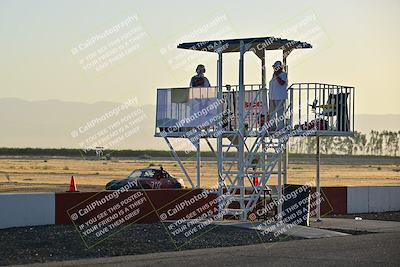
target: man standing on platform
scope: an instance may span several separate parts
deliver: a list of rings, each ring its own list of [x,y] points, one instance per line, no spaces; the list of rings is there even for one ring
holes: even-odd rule
[[[287,99],[288,95],[287,91],[288,87],[288,78],[287,73],[282,69],[284,69],[283,65],[281,61],[276,61],[272,66],[274,70],[273,76],[269,84],[269,112],[271,121],[277,121],[276,127],[277,126],[276,130],[281,130],[284,126],[284,113]]]
[[[197,75],[193,76],[191,79],[190,83],[190,87],[210,87],[210,85],[209,81],[204,75],[204,74],[206,71],[205,66],[201,64],[197,66],[196,71]]]

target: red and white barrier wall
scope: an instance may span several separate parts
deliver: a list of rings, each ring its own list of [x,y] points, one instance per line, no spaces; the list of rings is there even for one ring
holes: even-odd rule
[[[323,199],[321,203],[321,215],[330,214],[343,214],[366,213],[378,212],[395,211],[400,211],[400,186],[350,186],[346,187],[321,187],[321,196]],[[314,193],[316,188],[311,188]]]
[[[359,186],[357,187],[347,187],[347,213],[366,213],[386,211],[400,211],[400,186],[369,186],[363,187]]]
[[[75,206],[88,200],[92,201],[98,199],[104,198],[109,192],[80,192],[76,193],[8,193],[0,194],[0,229],[15,227],[58,224],[71,224],[72,222],[67,212],[69,210]],[[356,187],[321,187],[321,195],[323,199],[321,203],[321,215],[336,214],[344,214],[378,212],[393,211],[400,211],[400,186],[360,186]],[[146,191],[147,206],[143,206],[143,211],[144,215],[134,223],[152,223],[160,221],[159,215],[163,213],[167,214],[176,207],[177,204],[185,200],[189,201],[200,194],[203,189],[188,190],[190,189],[175,189],[171,190],[150,190]],[[206,197],[196,200],[195,204],[189,206],[184,209],[180,210],[166,219],[170,220],[175,220],[181,218],[197,209],[205,206],[210,210],[215,209],[215,195],[211,194]],[[123,193],[125,197],[132,195],[138,191],[131,191]],[[111,207],[115,203],[111,201],[106,205]],[[311,189],[315,192],[315,188]]]
[[[0,229],[15,227],[60,224],[71,224],[72,222],[68,212],[72,213],[80,209],[84,209],[86,206],[94,201],[104,199],[105,196],[112,195],[112,191],[105,191],[101,192],[86,192],[64,193],[10,193],[0,194]],[[134,223],[153,223],[161,221],[159,215],[163,213],[167,214],[166,220],[176,220],[184,217],[195,210],[205,206],[202,210],[203,213],[215,208],[216,194],[203,195],[203,189],[188,190],[190,189],[172,189],[170,190],[146,190],[145,196],[146,202],[142,205],[140,213]],[[100,208],[98,208],[89,215],[94,216],[106,209],[112,207],[123,199],[127,199],[139,191],[133,190],[121,194],[118,198],[112,199]],[[186,208],[176,210],[176,206],[185,201],[192,203]]]
[[[31,226],[55,224],[55,193],[4,193],[0,195],[0,229],[12,227],[16,227]]]

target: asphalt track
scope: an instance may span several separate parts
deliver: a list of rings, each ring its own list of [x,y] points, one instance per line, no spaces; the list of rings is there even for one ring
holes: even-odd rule
[[[118,266],[204,266],[307,266],[383,266],[400,266],[400,232],[392,232],[390,233],[379,233],[315,239],[299,240],[274,243],[267,246],[263,244],[244,246],[217,248],[193,250],[159,253],[131,256],[92,259],[33,265],[37,266]]]

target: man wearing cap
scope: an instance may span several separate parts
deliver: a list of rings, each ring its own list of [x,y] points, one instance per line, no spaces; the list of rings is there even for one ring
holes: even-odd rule
[[[210,84],[208,80],[204,75],[204,74],[206,71],[205,66],[201,64],[197,66],[196,71],[197,75],[193,76],[191,79],[190,83],[190,87],[210,87]]]
[[[274,70],[273,76],[269,84],[269,108],[270,120],[277,120],[277,130],[281,130],[284,126],[284,120],[283,120],[286,101],[288,96],[287,92],[288,84],[288,80],[287,73],[283,71],[283,66],[281,61],[276,61],[272,66]]]

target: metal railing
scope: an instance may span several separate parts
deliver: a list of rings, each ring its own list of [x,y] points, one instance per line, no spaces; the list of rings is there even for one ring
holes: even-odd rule
[[[218,87],[166,88],[157,90],[156,125],[156,134],[161,132],[174,133],[187,132],[194,128],[211,132],[219,130],[217,124],[222,122],[222,129],[227,132],[237,131],[239,124],[239,85],[227,85],[222,88],[222,99],[217,98]],[[287,102],[287,108],[286,112],[287,120],[299,133],[312,129],[320,134],[335,135],[345,135],[354,131],[354,108],[355,104],[354,87],[319,83],[294,83],[288,89],[289,98]],[[245,85],[244,116],[244,123],[247,132],[258,131],[270,118],[270,113],[268,109],[268,88],[264,88],[259,84]],[[217,113],[222,104],[222,114]]]
[[[355,87],[319,83],[294,83],[289,88],[289,100],[291,104],[290,119],[294,128],[298,130],[309,130],[313,129],[318,132],[327,134],[329,133],[333,135],[340,134],[345,134],[354,132],[354,119],[355,97]]]
[[[215,114],[216,109],[210,110],[206,107],[212,106],[218,103],[217,98],[217,87],[198,87],[196,88],[178,88],[158,89],[157,92],[156,121],[156,126],[160,131],[177,132],[185,131],[188,128],[199,127],[207,117],[202,114],[196,114],[204,109],[208,112],[210,116]]]
[[[197,128],[206,129],[210,131],[216,131],[218,122],[221,120],[223,124],[223,129],[227,131],[233,131],[237,130],[239,123],[238,119],[239,109],[238,95],[239,85],[227,85],[223,86],[222,99],[217,99],[217,87],[170,88],[158,89],[157,94],[156,121],[156,133],[164,131],[171,132],[184,132],[191,128]],[[265,105],[268,93],[267,89],[261,90],[261,85],[252,84],[250,85],[245,85],[245,98],[244,103],[245,125],[248,130],[254,130],[260,128],[262,122],[261,118],[267,111],[267,105]],[[218,105],[222,105],[222,114],[217,113]]]

